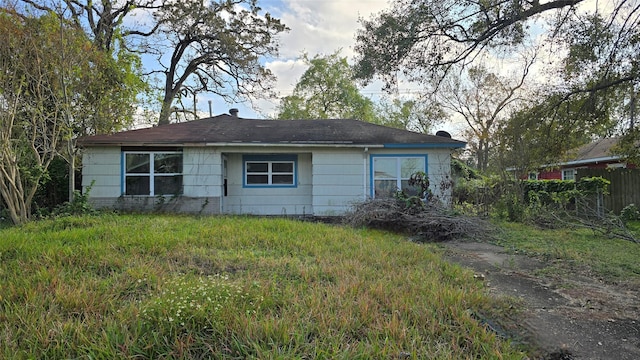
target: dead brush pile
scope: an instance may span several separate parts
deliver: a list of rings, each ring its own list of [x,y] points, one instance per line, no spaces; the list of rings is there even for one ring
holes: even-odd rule
[[[344,222],[348,225],[355,227],[366,227],[410,235],[413,240],[421,242],[439,242],[465,238],[486,238],[491,231],[489,223],[479,218],[454,214],[452,211],[436,204],[425,204],[421,202],[410,202],[395,198],[386,198],[382,199],[373,199],[354,205],[353,209],[344,218]]]

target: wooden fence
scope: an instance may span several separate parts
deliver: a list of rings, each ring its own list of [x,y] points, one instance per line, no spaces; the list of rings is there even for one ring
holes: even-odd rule
[[[577,169],[577,179],[585,177],[603,177],[611,182],[608,188],[609,194],[604,196],[604,206],[607,211],[612,211],[616,214],[620,214],[620,211],[629,204],[635,204],[640,207],[640,169],[625,169],[619,168],[615,169]]]

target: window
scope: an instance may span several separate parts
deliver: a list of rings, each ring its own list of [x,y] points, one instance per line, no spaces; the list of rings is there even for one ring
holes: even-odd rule
[[[576,170],[574,169],[563,169],[562,172],[562,180],[575,180]]]
[[[531,172],[529,173],[528,174],[528,180],[538,180],[538,175],[540,175],[536,172]]]
[[[400,156],[372,155],[372,175],[374,185],[372,191],[374,197],[386,197],[393,196],[398,189],[404,191],[410,196],[417,195],[419,191],[418,187],[409,186],[408,181],[412,174],[422,171],[426,173],[426,167],[427,159],[425,155],[417,156]]]
[[[296,187],[297,181],[297,155],[246,155],[243,157],[244,187]]]
[[[126,195],[142,195],[146,196],[165,195],[176,195],[182,193],[182,180],[183,156],[181,151],[123,151],[124,165],[124,170],[123,193]]]

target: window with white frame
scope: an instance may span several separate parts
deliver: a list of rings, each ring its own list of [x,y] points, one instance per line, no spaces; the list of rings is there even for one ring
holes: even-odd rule
[[[297,175],[296,173],[297,163],[297,155],[245,155],[243,158],[243,164],[244,180],[243,185],[246,187],[295,187]]]
[[[563,169],[562,172],[562,180],[575,180],[576,172],[576,170],[574,169]]]
[[[167,195],[175,195],[182,194],[183,182],[183,156],[182,151],[123,151],[124,167],[123,195],[140,195],[144,196]]]
[[[408,183],[410,176],[417,172],[426,172],[426,166],[427,162],[426,155],[415,156],[409,155],[395,155],[391,156],[383,155],[372,155],[373,193],[373,197],[388,197],[392,196],[398,191],[403,191],[410,196],[417,195],[420,190],[418,186],[410,186]]]

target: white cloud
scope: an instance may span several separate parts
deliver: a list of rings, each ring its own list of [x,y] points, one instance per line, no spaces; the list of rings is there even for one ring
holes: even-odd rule
[[[298,57],[303,50],[312,56],[316,54],[329,54],[339,49],[343,49],[343,56],[353,56],[352,48],[356,31],[360,26],[358,22],[359,17],[369,18],[372,14],[386,8],[389,3],[385,0],[340,1],[336,0],[320,1],[298,0],[286,0],[279,4],[286,6],[278,11],[280,18],[292,31],[282,36],[281,54],[284,58]]]
[[[299,78],[306,69],[306,65],[299,59],[303,53],[307,53],[311,58],[318,54],[327,55],[341,49],[341,55],[350,58],[354,56],[353,47],[355,40],[355,35],[360,26],[358,22],[359,16],[368,19],[372,15],[388,7],[389,3],[385,0],[362,0],[356,1],[322,0],[315,1],[305,0],[284,0],[282,1],[265,1],[260,3],[263,9],[279,19],[290,28],[289,33],[279,35],[279,59],[271,60],[264,65],[277,76],[277,82],[274,89],[280,96],[289,96]],[[279,100],[254,100],[252,104],[238,104],[240,111],[240,116],[259,117],[274,115]]]

